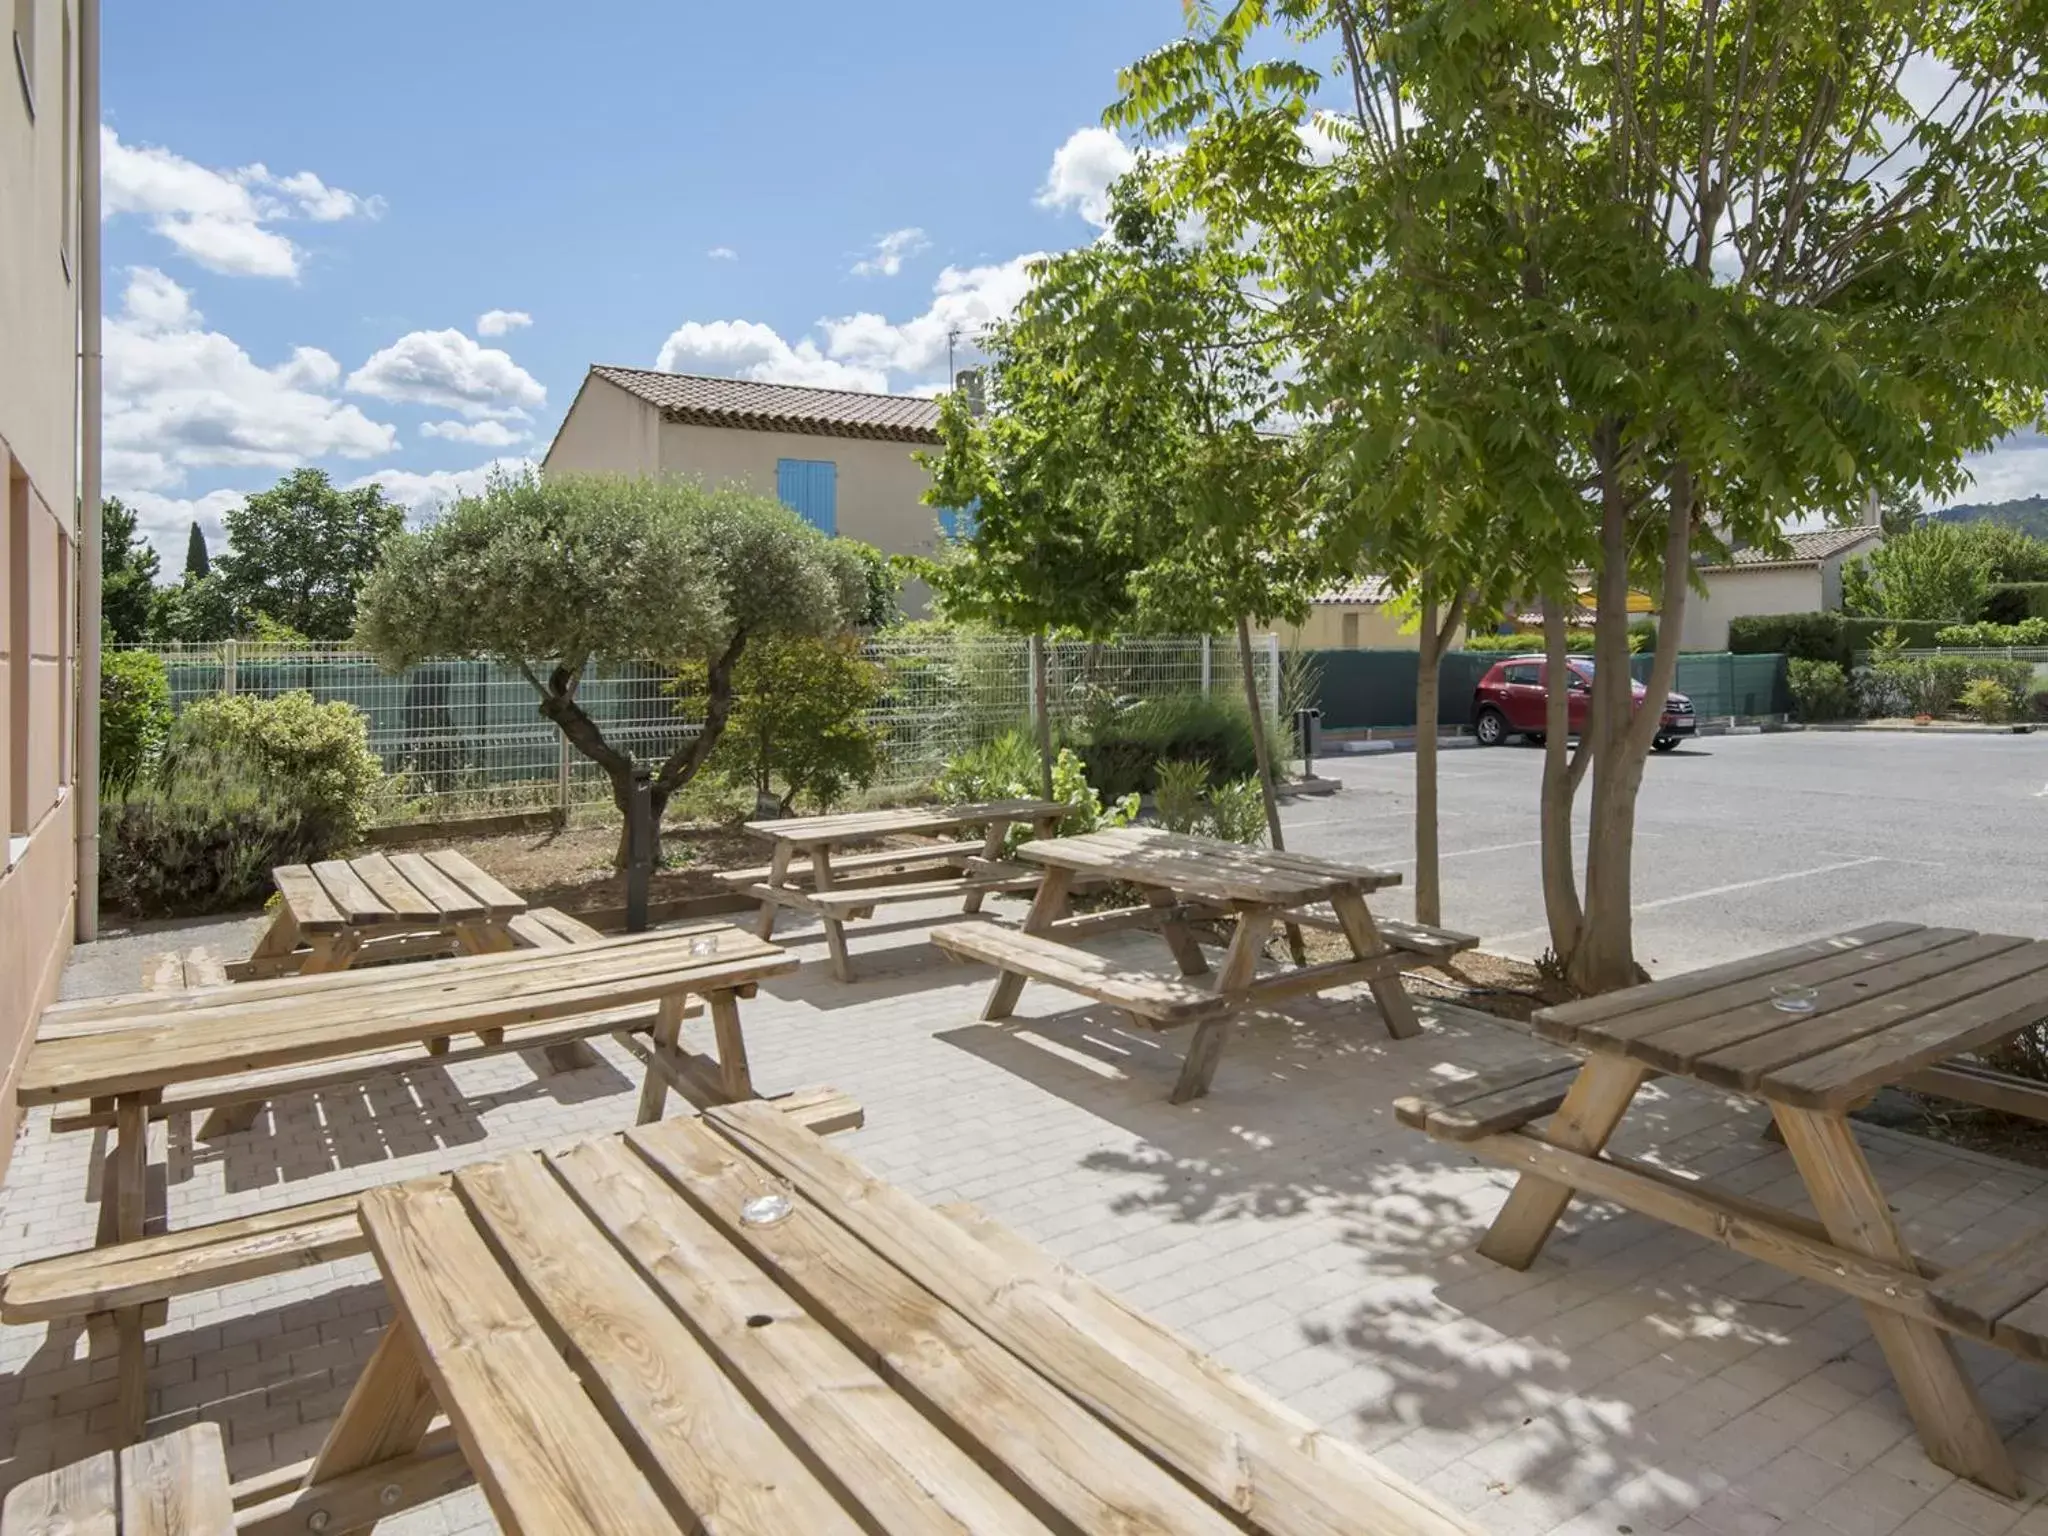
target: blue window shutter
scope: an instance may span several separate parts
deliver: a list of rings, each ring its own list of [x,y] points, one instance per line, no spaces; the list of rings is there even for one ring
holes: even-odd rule
[[[826,535],[836,535],[836,463],[832,461],[812,461],[781,459],[777,466],[777,498]]]
[[[973,539],[978,523],[979,500],[977,496],[965,509],[941,509],[938,513],[938,522],[944,537],[950,540]]]

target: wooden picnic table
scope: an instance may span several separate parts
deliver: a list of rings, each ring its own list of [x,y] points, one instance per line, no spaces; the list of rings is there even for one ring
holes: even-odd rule
[[[426,852],[372,853],[351,859],[282,866],[272,872],[280,898],[271,922],[246,960],[227,966],[229,979],[242,980],[346,970],[355,965],[390,959],[500,952],[516,947],[513,923],[527,911],[527,900],[486,873],[455,849]]]
[[[1020,824],[1033,826],[1041,837],[1051,837],[1072,807],[1044,799],[1016,799],[932,808],[871,811],[745,823],[747,832],[772,844],[771,864],[763,868],[729,871],[720,878],[761,903],[756,933],[771,938],[779,910],[785,907],[819,917],[824,928],[835,978],[853,980],[843,922],[868,916],[879,904],[961,896],[965,913],[977,913],[986,894],[1034,888],[1038,874],[1001,858],[1011,828]],[[895,837],[924,838],[927,843],[850,856],[838,854],[839,848]],[[878,872],[936,868],[946,872],[933,879],[904,885]]]
[[[1398,978],[1403,970],[1439,962],[1478,942],[1475,937],[1417,925],[1377,921],[1368,910],[1366,894],[1401,883],[1397,872],[1141,827],[1126,828],[1026,843],[1016,857],[1047,870],[1021,932],[984,925],[949,925],[934,931],[932,940],[950,953],[995,964],[1000,973],[981,1017],[997,1021],[1011,1016],[1027,978],[1044,980],[1121,1007],[1142,1027],[1159,1029],[1192,1022],[1197,1028],[1171,1099],[1179,1104],[1207,1093],[1233,1017],[1245,1007],[1367,982],[1390,1035],[1406,1039],[1421,1028]],[[1281,922],[1333,927],[1348,941],[1349,957],[1260,976],[1256,969],[1267,938]],[[1087,938],[1132,927],[1160,931],[1180,969],[1179,978],[1133,972],[1080,947]],[[1076,916],[1067,913],[1071,890],[1080,879],[1138,887],[1146,896],[1144,905]],[[1191,922],[1233,918],[1236,926],[1221,966],[1212,973]]]
[[[2048,942],[1901,923],[1883,923],[1599,997],[1539,1010],[1532,1020],[1539,1035],[1585,1053],[1583,1060],[1558,1056],[1399,1106],[1403,1120],[1523,1172],[1479,1251],[1517,1269],[1532,1263],[1575,1191],[1609,1199],[1858,1298],[1931,1459],[2008,1496],[2020,1488],[2010,1460],[1949,1338],[1961,1333],[2048,1363],[2048,1227],[1947,1272],[1910,1251],[1855,1135],[1849,1115],[1884,1086],[1900,1086],[2048,1119],[2048,1089],[1950,1059],[1987,1048],[2048,1017]],[[1778,1208],[1603,1150],[1646,1079],[1662,1073],[1766,1102],[1819,1219]],[[1523,1128],[1549,1114],[1541,1131]]]
[[[748,1104],[383,1189],[363,1198],[362,1221],[396,1314],[304,1480],[310,1487],[359,1473],[364,1486],[391,1488],[387,1514],[431,1496],[429,1422],[442,1411],[502,1530],[565,1536],[708,1530],[735,1536],[833,1536],[854,1531],[1319,1536],[1370,1530],[1394,1536],[1469,1536],[1475,1528],[1341,1439],[1324,1433],[1087,1281],[967,1208],[940,1212],[892,1187],[765,1105]]]
[[[660,1117],[671,1085],[719,1102],[754,1096],[737,1003],[761,980],[797,968],[785,950],[724,924],[708,924],[551,950],[523,950],[348,973],[284,978],[165,993],[136,993],[51,1008],[16,1081],[21,1106],[88,1104],[89,1108],[55,1117],[57,1129],[113,1126],[117,1136],[101,1188],[100,1244],[129,1243],[144,1234],[149,1122],[177,1111],[267,1099],[279,1093],[348,1085],[397,1071],[612,1034],[647,1068],[638,1109],[642,1124]],[[126,1307],[115,1314],[121,1332],[123,1420],[139,1428],[142,1397],[141,1311]],[[716,1061],[683,1050],[678,1037],[690,993],[708,1000],[718,1053]],[[452,1049],[452,1037],[476,1035],[476,1045]],[[634,1037],[651,1028],[651,1046]]]

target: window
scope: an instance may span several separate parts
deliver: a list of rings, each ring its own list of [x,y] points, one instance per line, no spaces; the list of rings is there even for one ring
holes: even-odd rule
[[[777,464],[777,495],[779,500],[796,512],[815,528],[828,535],[836,535],[836,463],[832,461],[813,461],[782,459]]]
[[[944,536],[949,540],[963,540],[972,539],[978,525],[979,498],[975,498],[966,509],[940,509],[937,514],[937,521]]]
[[[1507,666],[1503,674],[1503,680],[1505,684],[1531,686],[1538,682],[1538,668],[1536,663],[1525,663]]]
[[[36,116],[35,85],[35,10],[38,0],[13,0],[13,20],[12,37],[14,56],[24,98],[31,120]]]
[[[1357,612],[1346,612],[1341,617],[1341,646],[1345,649],[1356,649],[1359,644],[1360,621]]]

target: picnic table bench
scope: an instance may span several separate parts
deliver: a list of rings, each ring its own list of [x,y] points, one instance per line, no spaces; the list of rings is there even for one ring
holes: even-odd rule
[[[2020,1489],[2010,1458],[1956,1354],[1950,1335],[1968,1336],[2048,1364],[2048,1227],[1948,1270],[1911,1252],[1848,1119],[1882,1087],[1899,1086],[2048,1120],[2048,1088],[1951,1059],[1991,1047],[2048,1017],[2048,942],[1905,923],[1881,923],[1606,995],[1539,1010],[1531,1021],[1539,1036],[1570,1049],[1396,1103],[1402,1121],[1521,1172],[1512,1193],[1480,1244],[1481,1253],[1517,1269],[1533,1262],[1575,1192],[1609,1200],[1855,1297],[1862,1306],[1932,1461],[2008,1496]],[[1659,1073],[1758,1098],[1768,1106],[1819,1219],[1734,1194],[1670,1168],[1604,1151],[1643,1082]]]
[[[386,1188],[364,1197],[361,1221],[397,1314],[304,1478],[313,1487],[355,1476],[373,1483],[420,1454],[438,1408],[502,1528],[512,1536],[717,1530],[728,1534],[1111,1531],[1158,1536],[1334,1536],[1366,1529],[1392,1536],[1470,1536],[1476,1528],[1348,1443],[1319,1430],[1086,1280],[970,1212],[935,1212],[760,1104],[742,1106]],[[420,1498],[412,1484],[394,1479],[393,1514]]]
[[[176,1112],[358,1082],[377,1075],[612,1034],[646,1069],[638,1109],[642,1124],[660,1117],[670,1088],[723,1102],[754,1096],[737,1005],[761,980],[796,968],[794,956],[727,924],[702,925],[551,950],[521,950],[349,973],[291,977],[170,993],[149,992],[57,1005],[28,1052],[15,1091],[22,1107],[88,1102],[86,1110],[58,1117],[65,1129],[111,1125],[117,1134],[101,1187],[101,1243],[128,1244],[143,1238],[149,1122]],[[124,1305],[114,1318],[120,1341],[122,1422],[139,1431],[142,1400],[142,1313]],[[716,1061],[682,1049],[678,1036],[690,993],[708,1000],[718,1052]],[[320,1253],[317,1223],[293,1225],[286,1256]],[[473,1034],[476,1044],[452,1049],[447,1041]],[[271,1245],[258,1241],[259,1257],[274,1262]],[[200,1264],[223,1256],[208,1248]]]
[[[278,867],[272,872],[279,899],[273,918],[247,960],[227,966],[229,979],[244,980],[334,971],[385,960],[508,950],[518,942],[512,925],[528,911],[527,901],[452,848],[428,852],[372,853],[349,859]]]
[[[1398,979],[1402,971],[1441,962],[1479,942],[1473,936],[1421,925],[1380,923],[1370,914],[1364,895],[1399,883],[1399,873],[1147,828],[1127,827],[1082,836],[1034,841],[1017,850],[1018,857],[1047,871],[1021,931],[984,924],[952,924],[934,930],[931,941],[957,957],[988,962],[1000,971],[981,1017],[993,1021],[1011,1017],[1027,978],[1046,981],[1120,1008],[1141,1028],[1197,1027],[1170,1101],[1181,1104],[1208,1092],[1233,1017],[1248,1007],[1365,981],[1391,1036],[1409,1038],[1421,1028]],[[1275,924],[1326,922],[1346,936],[1350,957],[1259,976],[1255,968]],[[1178,977],[1138,971],[1079,947],[1084,939],[1127,929],[1159,930],[1179,967]],[[1136,886],[1146,894],[1142,905],[1070,916],[1067,901],[1079,879]],[[1234,918],[1235,929],[1221,967],[1212,972],[1191,923]]]
[[[756,933],[771,938],[779,910],[785,907],[818,917],[824,927],[833,973],[841,982],[854,979],[843,923],[870,915],[877,905],[961,896],[965,913],[977,913],[987,894],[1031,889],[1039,883],[1036,871],[1001,858],[1011,829],[1020,824],[1034,826],[1041,837],[1051,837],[1071,808],[1050,800],[1016,799],[925,809],[884,810],[746,823],[747,832],[772,844],[771,862],[767,866],[724,872],[720,880],[761,902]],[[928,842],[855,855],[844,855],[835,850],[891,837],[928,838]],[[846,876],[874,877],[881,871],[936,870],[932,879],[908,883],[868,877],[844,883]]]

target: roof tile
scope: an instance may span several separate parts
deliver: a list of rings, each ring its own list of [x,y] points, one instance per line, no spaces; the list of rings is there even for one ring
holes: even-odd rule
[[[1880,529],[1858,524],[1854,526],[1788,534],[1783,537],[1789,551],[1781,553],[1761,546],[1750,546],[1737,549],[1724,561],[1711,568],[1818,563],[1857,546],[1867,540],[1881,537]]]
[[[662,372],[595,364],[589,371],[657,407],[668,420],[714,426],[936,444],[939,402],[931,399]]]

